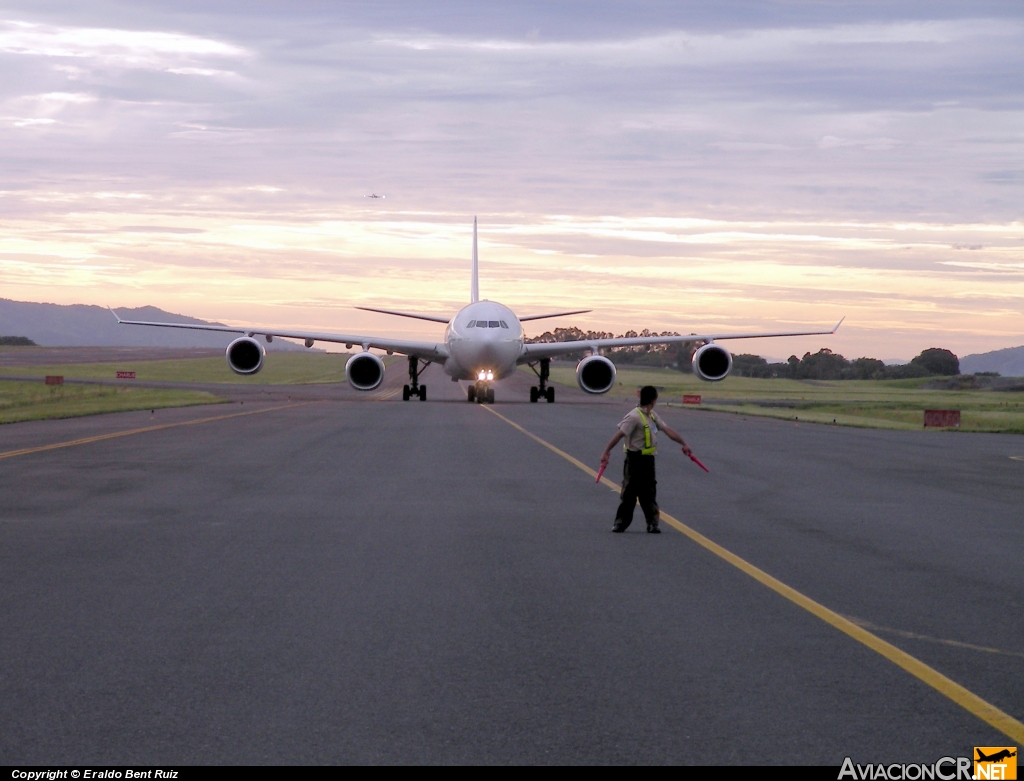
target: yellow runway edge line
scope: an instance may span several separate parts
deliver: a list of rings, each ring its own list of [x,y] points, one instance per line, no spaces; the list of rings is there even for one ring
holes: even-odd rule
[[[662,519],[695,542],[782,596],[889,660],[1010,738],[1020,745],[1024,744],[1024,724],[912,656],[785,584],[702,535],[666,513],[661,512]],[[482,407],[519,431],[568,461],[595,479],[598,474],[578,460],[505,417],[488,406]],[[618,492],[621,487],[603,476],[600,482]]]
[[[127,436],[160,430],[246,416],[308,405],[316,402],[310,401],[256,410],[209,417],[152,426],[100,435],[68,441],[4,452],[0,453],[0,459],[4,459],[29,454],[70,447]]]

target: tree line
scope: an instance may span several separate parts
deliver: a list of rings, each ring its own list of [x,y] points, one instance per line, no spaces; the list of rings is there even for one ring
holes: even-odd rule
[[[683,371],[691,371],[690,360],[695,349],[700,346],[693,343],[614,348],[601,351],[620,364],[633,364],[663,368],[680,368],[685,364]],[[558,328],[535,337],[524,339],[529,343],[544,343],[619,338],[651,337],[656,336],[680,336],[678,332],[653,332],[647,329],[640,331],[630,331],[616,335],[611,332],[597,331],[584,331],[576,327]],[[566,355],[565,359],[580,360],[588,352],[581,349],[579,352]]]
[[[852,360],[823,347],[816,353],[807,352],[801,359],[793,355],[785,362],[771,363],[759,356],[747,354],[735,355],[733,359],[733,374],[749,377],[830,380],[861,380],[904,379],[937,376],[954,376],[960,374],[958,357],[949,350],[938,348],[930,348],[923,351],[906,364],[888,366],[878,359],[863,357]]]
[[[958,357],[949,350],[934,347],[924,350],[907,364],[887,366],[879,359],[863,357],[849,360],[825,347],[815,353],[806,352],[802,358],[793,355],[785,362],[771,363],[758,355],[740,354],[733,356],[733,374],[748,377],[830,380],[853,379],[902,379],[935,376],[952,376],[960,374]],[[614,348],[602,352],[618,364],[671,368],[684,372],[692,372],[692,354],[702,343],[690,343]],[[677,332],[628,331],[619,335],[601,331],[584,331],[575,327],[555,329],[525,340],[532,343],[546,343],[597,339],[663,336],[680,336]],[[569,359],[580,360],[585,354],[584,350],[565,356]]]

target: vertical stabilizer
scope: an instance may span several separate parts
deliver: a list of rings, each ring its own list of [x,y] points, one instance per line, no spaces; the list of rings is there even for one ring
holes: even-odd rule
[[[477,231],[477,218],[474,216],[473,233],[472,258],[471,298],[471,303],[476,303],[479,299],[478,272],[478,254]]]

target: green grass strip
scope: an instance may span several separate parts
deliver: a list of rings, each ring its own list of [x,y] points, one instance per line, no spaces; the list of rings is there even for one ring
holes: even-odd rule
[[[222,403],[223,399],[208,393],[196,391],[169,390],[96,385],[73,385],[47,386],[40,382],[0,381],[0,424],[33,420],[66,418],[114,412]]]
[[[731,376],[718,383],[703,382],[692,375],[666,369],[618,367],[616,384],[608,396],[633,400],[640,385],[653,385],[659,388],[661,403],[681,404],[683,394],[700,394],[702,398],[700,409],[821,424],[887,429],[918,430],[923,428],[924,409],[961,409],[961,431],[1003,433],[1024,433],[1024,393],[986,389],[954,390],[925,389],[927,379],[868,381],[801,381],[785,379],[757,379]],[[574,369],[568,366],[551,366],[552,381],[566,385],[575,385]]]
[[[184,359],[71,364],[42,366],[12,366],[0,368],[0,376],[32,376],[59,375],[69,379],[92,380],[115,380],[118,371],[134,371],[138,382],[152,382],[224,383],[248,385],[332,383],[345,381],[344,366],[350,355],[337,353],[275,353],[269,353],[260,372],[251,376],[237,375],[229,369],[223,357]]]

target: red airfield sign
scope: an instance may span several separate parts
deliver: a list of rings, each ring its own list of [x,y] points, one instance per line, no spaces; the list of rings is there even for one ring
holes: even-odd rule
[[[961,410],[924,410],[924,427],[960,428],[961,420]]]

